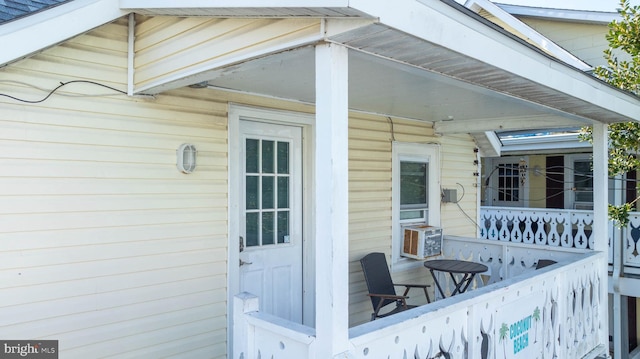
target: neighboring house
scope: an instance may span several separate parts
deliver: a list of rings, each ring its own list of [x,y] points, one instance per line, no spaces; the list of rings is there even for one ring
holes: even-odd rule
[[[515,218],[522,230],[512,232],[517,236],[532,237],[534,232],[539,241],[543,241],[537,228],[546,227],[546,236],[551,237],[555,226],[565,218],[572,223],[575,241],[582,235],[588,237],[594,199],[593,175],[591,165],[592,150],[590,144],[578,140],[579,128],[568,128],[531,131],[503,131],[495,133],[501,145],[499,157],[483,158],[483,185],[482,202],[485,207],[483,218]],[[548,53],[586,72],[590,72],[593,67],[607,65],[603,53],[609,45],[606,39],[608,24],[620,16],[615,12],[593,11],[499,4],[494,4],[485,0],[468,0],[466,6],[518,37]],[[635,245],[640,238],[637,219],[638,215],[634,213],[622,239],[622,233],[611,229],[611,242],[624,243],[624,252],[618,262],[624,262],[617,271],[613,244],[610,249],[611,278],[610,293],[626,299],[617,299],[612,302],[612,337],[617,338],[630,338],[628,345],[633,357],[639,357],[638,342],[637,298],[639,293],[634,290],[622,290],[615,283],[623,276],[635,278],[639,264]],[[631,172],[609,180],[609,203],[621,203],[634,201],[637,196],[637,172]],[[513,211],[491,207],[515,207]],[[567,211],[543,211],[539,209],[558,209]],[[637,287],[636,279],[632,279],[630,286]],[[618,300],[625,305],[613,304]],[[614,344],[623,345],[614,340]]]
[[[61,357],[269,357],[381,357],[406,355],[486,358],[508,350],[502,328],[514,308],[542,307],[539,351],[566,359],[607,353],[607,323],[606,270],[606,190],[605,132],[607,123],[636,120],[640,101],[517,39],[462,6],[450,1],[292,0],[285,4],[253,0],[173,2],[162,0],[76,0],[0,22],[0,146],[0,192],[0,339],[59,339]],[[489,132],[582,125],[595,125],[594,189],[594,224],[595,251],[500,247],[495,257],[483,257],[492,245],[475,240],[480,207],[479,158],[495,151]],[[443,228],[447,255],[490,261],[492,286],[368,324],[371,308],[358,260],[369,252],[384,252],[397,282],[430,281],[422,262],[402,257],[402,224],[422,222]],[[558,316],[567,315],[569,294],[579,290],[582,303],[573,307],[574,322],[559,324]],[[554,256],[561,264],[544,272],[527,271],[543,256]],[[455,195],[453,202],[442,202],[441,190]],[[518,268],[509,267],[513,253],[519,253]],[[418,184],[421,190],[406,190],[405,183]]]
[[[547,131],[501,131],[496,134],[501,145],[500,157],[486,158],[484,172],[486,187],[483,200],[484,205],[544,208],[592,209],[592,186],[589,180],[591,149],[590,143],[578,141],[579,128],[556,129],[552,128]],[[615,12],[607,12],[501,4],[495,4],[485,0],[468,0],[466,6],[529,43],[579,69],[589,72],[595,67],[607,65],[602,52],[609,47],[606,38],[609,23],[620,16]],[[517,168],[519,172],[527,171],[518,181],[508,181],[506,171],[494,171],[503,167]],[[517,195],[509,195],[514,189],[518,190]]]

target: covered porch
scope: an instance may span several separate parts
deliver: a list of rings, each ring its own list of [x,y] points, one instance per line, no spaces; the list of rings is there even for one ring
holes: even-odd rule
[[[311,145],[310,162],[306,164],[309,196],[305,198],[305,300],[303,306],[313,317],[297,323],[261,312],[260,298],[240,291],[238,280],[243,263],[241,221],[236,215],[241,197],[230,190],[228,243],[228,343],[232,358],[286,357],[317,358],[403,356],[426,358],[495,357],[539,349],[541,357],[582,358],[608,354],[606,275],[607,191],[596,192],[593,233],[595,239],[594,251],[557,251],[558,264],[541,271],[531,269],[537,260],[550,254],[525,245],[503,244],[447,236],[444,256],[488,262],[491,269],[489,285],[459,296],[437,302],[372,323],[351,326],[350,298],[357,297],[354,271],[363,241],[373,236],[380,240],[374,245],[395,259],[395,227],[391,202],[397,187],[384,185],[383,234],[371,228],[358,228],[359,242],[355,241],[354,215],[370,216],[372,211],[353,213],[358,184],[366,183],[362,169],[354,165],[352,134],[367,132],[350,122],[354,113],[388,118],[389,131],[383,147],[361,162],[380,160],[391,167],[389,147],[398,142],[394,125],[398,120],[426,124],[433,132],[427,137],[405,141],[439,146],[438,139],[459,136],[476,143],[474,153],[456,153],[455,149],[434,157],[434,164],[468,160],[463,178],[479,183],[478,164],[481,153],[497,150],[485,132],[495,130],[593,125],[594,129],[594,187],[606,188],[606,124],[634,117],[639,101],[523,43],[453,2],[405,0],[393,3],[362,1],[329,1],[322,6],[301,1],[286,8],[274,8],[249,0],[234,8],[210,7],[193,0],[179,9],[151,0],[140,9],[136,0],[120,2],[126,10],[152,17],[196,14],[221,20],[192,27],[195,38],[201,25],[225,31],[231,22],[256,33],[235,44],[196,51],[175,39],[173,46],[183,46],[184,53],[178,58],[146,63],[142,53],[131,93],[154,94],[188,85],[286,100],[310,106],[314,112],[305,137]],[[430,224],[443,227],[446,236],[456,232],[477,233],[474,224],[454,225],[453,210],[441,212],[440,189],[455,186],[461,175],[454,170],[433,179],[436,190],[429,195]],[[476,185],[463,186],[476,200],[469,216],[472,222],[478,220],[479,202]],[[229,148],[229,169],[234,170],[239,149],[231,138]],[[416,264],[394,267],[397,272],[416,273]],[[260,26],[278,35],[267,40]],[[515,308],[526,308],[514,318],[508,316]],[[229,138],[237,137],[236,128],[230,123]],[[536,308],[542,325],[536,325]],[[379,170],[385,177],[389,169]],[[355,176],[360,183],[349,182]]]

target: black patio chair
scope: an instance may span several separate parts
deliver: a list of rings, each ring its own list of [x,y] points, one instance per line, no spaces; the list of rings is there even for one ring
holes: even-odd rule
[[[536,268],[534,269],[540,269],[553,264],[557,263],[556,261],[547,259],[539,259],[536,265]]]
[[[394,284],[392,280],[386,260],[385,254],[377,252],[367,254],[367,255],[360,260],[368,290],[374,311],[371,315],[371,320],[388,316],[415,307],[414,305],[407,305],[406,300],[410,297],[406,296],[411,288],[422,288],[425,294],[428,303],[430,303],[430,299],[426,289],[431,286],[424,284]],[[390,304],[395,304],[395,308],[381,315],[380,310]],[[403,295],[396,295],[395,286],[404,286],[405,288]]]

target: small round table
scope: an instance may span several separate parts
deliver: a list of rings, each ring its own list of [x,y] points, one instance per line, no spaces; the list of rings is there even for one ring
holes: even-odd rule
[[[476,274],[488,271],[487,266],[480,263],[468,261],[447,259],[437,259],[435,260],[429,260],[424,262],[424,266],[429,269],[436,285],[443,298],[445,298],[444,292],[434,272],[437,271],[449,273],[454,284],[455,288],[451,294],[451,296],[455,295],[459,293],[464,293],[470,285]],[[464,274],[461,280],[457,281],[454,274]]]

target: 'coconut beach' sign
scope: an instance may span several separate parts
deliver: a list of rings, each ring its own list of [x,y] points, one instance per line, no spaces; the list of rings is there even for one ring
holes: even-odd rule
[[[496,358],[530,359],[541,358],[543,350],[542,335],[542,315],[543,299],[544,297],[541,292],[534,295],[529,295],[503,306],[498,310],[496,318],[496,328],[499,345],[496,349],[497,354]]]

